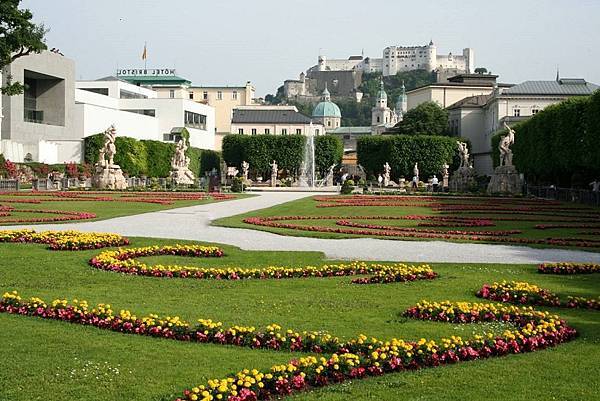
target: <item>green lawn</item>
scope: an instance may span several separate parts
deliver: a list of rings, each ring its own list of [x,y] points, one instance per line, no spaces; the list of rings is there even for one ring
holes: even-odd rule
[[[564,247],[585,250],[600,251],[600,220],[600,209],[596,208],[579,209],[583,206],[570,203],[563,203],[557,206],[571,211],[574,217],[548,216],[521,214],[501,214],[492,212],[451,214],[434,210],[430,207],[418,206],[348,206],[320,208],[314,197],[308,197],[260,210],[216,220],[212,224],[220,226],[253,229],[266,231],[284,235],[323,238],[353,238],[366,236],[375,238],[413,240],[423,240],[419,238],[384,236],[373,234],[360,234],[323,232],[264,226],[244,223],[244,219],[250,217],[299,216],[339,216],[360,224],[372,224],[399,227],[412,227],[421,230],[437,230],[441,231],[458,230],[469,232],[484,231],[521,230],[519,234],[510,234],[511,238],[520,239],[573,238],[592,241],[595,246],[585,247],[564,246]],[[419,221],[413,220],[357,219],[352,216],[405,216],[408,215],[442,216],[492,219],[494,226],[485,227],[418,227]],[[340,228],[335,219],[317,219],[307,220],[286,220],[282,223],[290,223],[300,226],[315,226],[327,228]],[[542,230],[534,228],[536,224],[546,224],[558,221],[564,224],[597,224],[599,228],[586,229],[578,228],[555,228]],[[444,204],[477,205],[485,205],[488,200],[465,197],[458,199],[451,199],[441,196],[435,201]],[[494,220],[494,218],[502,219],[521,218],[532,218],[536,221]],[[536,244],[523,244],[534,247],[561,247],[558,245]],[[465,239],[449,239],[435,238],[441,240],[459,242],[473,242]],[[585,216],[590,213],[596,217],[577,217],[578,212]],[[594,230],[594,235],[582,234]],[[409,198],[417,200],[419,196],[413,196]],[[476,241],[481,244],[489,241]]]
[[[139,315],[153,313],[175,315],[193,321],[198,318],[211,318],[227,325],[238,324],[262,326],[273,323],[299,330],[325,330],[344,338],[364,334],[381,338],[436,339],[451,335],[470,336],[474,333],[502,330],[500,326],[446,324],[409,320],[401,316],[402,312],[422,299],[479,301],[474,294],[483,283],[506,279],[517,279],[537,284],[561,295],[599,296],[600,275],[562,276],[539,275],[533,265],[491,265],[433,264],[440,276],[437,280],[383,285],[352,285],[349,278],[227,281],[205,281],[190,279],[161,279],[121,275],[89,268],[86,260],[101,251],[62,252],[46,250],[42,244],[0,244],[0,291],[17,290],[25,297],[36,295],[49,301],[54,298],[85,299],[92,303],[109,302],[115,310],[129,309]],[[247,368],[263,369],[290,360],[300,354],[181,342],[127,335],[59,322],[0,313],[0,400],[157,400],[171,400],[185,388]],[[573,342],[548,350],[413,372],[407,372],[343,384],[295,396],[294,400],[502,400],[599,400],[600,379],[597,372],[600,355],[600,312],[552,308],[580,332],[581,336]],[[226,256],[220,259],[197,259],[171,256],[142,258],[147,262],[176,263],[203,266],[298,266],[325,264],[320,253],[292,252],[251,252],[224,245]],[[132,246],[171,244],[176,241],[132,238]]]
[[[11,216],[0,216],[0,225],[23,224],[25,223],[7,223],[6,220],[11,219],[21,219],[44,218],[53,217],[58,215],[30,212],[21,212],[18,210],[54,210],[84,212],[88,212],[96,214],[97,218],[82,220],[86,221],[102,220],[117,217],[132,215],[169,209],[211,203],[216,201],[212,199],[198,200],[174,200],[172,204],[166,205],[137,202],[124,202],[114,201],[110,202],[100,201],[48,201],[46,196],[13,196],[0,193],[0,205],[11,206],[16,210],[10,212]],[[6,202],[6,200],[33,199],[41,200],[42,204],[12,203]],[[117,199],[124,193],[106,192],[99,195]],[[242,198],[250,195],[245,195],[237,194],[235,198]]]

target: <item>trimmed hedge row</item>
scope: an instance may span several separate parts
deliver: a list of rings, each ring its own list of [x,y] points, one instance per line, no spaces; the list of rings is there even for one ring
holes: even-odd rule
[[[600,175],[600,101],[600,91],[596,91],[592,96],[580,98],[573,98],[548,107],[528,120],[513,127],[515,131],[515,142],[512,147],[514,163],[519,171],[526,174],[535,181],[546,181],[556,183],[560,185],[575,185],[597,176]],[[501,132],[492,138],[493,151],[495,163],[499,156],[497,147],[500,136],[506,133]]]
[[[176,145],[172,143],[165,143],[160,141],[148,140],[138,140],[133,138],[120,136],[116,138],[116,142],[117,152],[115,156],[115,163],[121,166],[124,173],[130,176],[166,177],[170,175],[171,168],[171,160],[174,154]],[[85,162],[94,165],[98,160],[98,153],[104,142],[103,134],[99,134],[88,137],[84,139],[84,156]],[[190,170],[197,176],[199,176],[200,170],[200,159],[203,152],[210,152],[196,148],[190,147],[185,151],[190,160]],[[189,135],[184,129],[183,137],[189,140]]]
[[[368,136],[359,138],[357,145],[357,152],[358,162],[366,171],[368,176],[375,176],[383,171],[383,166],[387,161],[390,165],[392,178],[404,177],[408,180],[412,179],[414,163],[418,162],[419,171],[421,179],[427,179],[435,174],[440,176],[443,164],[447,163],[451,166],[450,170],[456,169],[458,162],[458,153],[456,141],[461,138],[441,136],[417,135],[387,135],[385,136]]]
[[[236,166],[241,169],[241,165],[244,160],[248,162],[253,170],[263,174],[270,174],[270,165],[274,159],[280,168],[295,172],[300,166],[303,159],[306,137],[301,135],[262,135],[250,136],[233,134],[223,137],[222,154],[223,158],[229,166]],[[315,137],[315,158],[316,170],[323,175],[332,164],[340,164],[343,154],[343,145],[339,138],[325,135]]]

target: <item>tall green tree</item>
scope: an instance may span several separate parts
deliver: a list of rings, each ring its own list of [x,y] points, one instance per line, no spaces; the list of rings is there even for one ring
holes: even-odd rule
[[[0,0],[0,69],[2,69],[20,57],[34,53],[38,53],[47,48],[44,41],[46,30],[42,24],[36,24],[31,21],[32,17],[32,13],[27,9],[19,9],[19,4],[21,0]],[[0,88],[2,93],[10,96],[23,93],[24,87],[22,83],[18,82],[12,82],[12,76],[6,76],[6,85]]]
[[[421,104],[410,110],[404,115],[403,120],[392,129],[392,132],[400,134],[411,135],[448,135],[448,112],[435,102],[430,101]]]

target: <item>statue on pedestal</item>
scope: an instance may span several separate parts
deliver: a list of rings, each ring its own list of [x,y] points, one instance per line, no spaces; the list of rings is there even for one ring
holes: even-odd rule
[[[190,185],[195,183],[195,177],[193,173],[189,168],[190,159],[185,153],[188,148],[185,138],[181,138],[178,142],[171,163],[171,168],[172,168],[170,177],[177,185]]]
[[[276,187],[277,183],[278,167],[278,166],[275,160],[272,160],[274,161],[270,164],[271,168],[271,181],[270,183],[271,187]]]
[[[388,162],[386,162],[383,167],[384,167],[383,184],[386,188],[390,183],[390,176],[391,168]]]
[[[114,164],[114,157],[116,154],[116,137],[117,135],[115,126],[113,124],[104,131],[104,142],[103,146],[99,151],[99,159],[95,166],[95,172],[92,178],[92,186],[96,188],[105,189],[127,189],[127,182],[119,165]]]
[[[449,181],[449,170],[448,170],[450,166],[446,163],[444,163],[442,167],[442,176],[443,180],[442,183],[442,187],[444,188],[448,187]]]
[[[419,180],[419,173],[418,164],[416,161],[413,170],[413,176],[416,177],[417,183]]]
[[[469,154],[468,147],[466,142],[457,141],[457,143],[459,151],[460,160],[461,160],[460,168],[466,167],[470,167],[469,160]]]
[[[507,135],[503,136],[500,141],[498,147],[500,154],[500,166],[512,166],[512,151],[509,147],[514,144],[514,137],[515,131],[504,122],[504,126],[508,131]]]
[[[242,169],[243,179],[244,181],[248,181],[249,168],[250,166],[248,162],[244,160],[243,162],[242,160],[242,166],[241,164]]]

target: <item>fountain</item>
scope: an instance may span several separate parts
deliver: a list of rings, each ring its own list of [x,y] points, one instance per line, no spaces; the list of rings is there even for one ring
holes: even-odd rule
[[[313,126],[311,122],[306,139],[304,150],[303,161],[300,169],[299,186],[304,187],[309,187],[314,188],[316,183],[315,182],[315,155],[314,134],[314,130]]]

